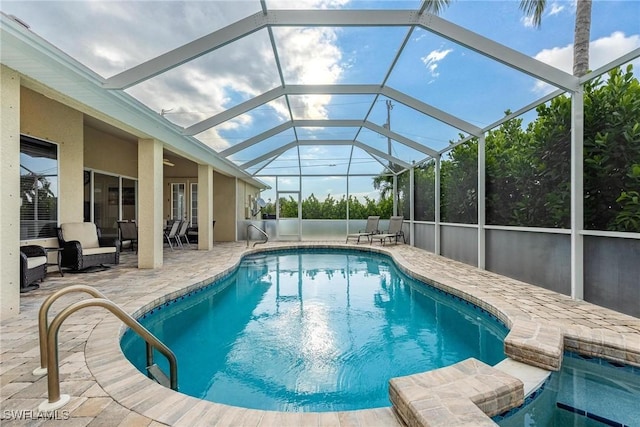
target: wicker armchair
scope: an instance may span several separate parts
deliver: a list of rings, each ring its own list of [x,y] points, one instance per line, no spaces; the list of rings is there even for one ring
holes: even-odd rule
[[[64,223],[57,229],[58,235],[59,245],[63,250],[61,256],[61,266],[72,270],[79,271],[95,266],[104,266],[104,264],[119,264],[120,242],[118,238],[104,238],[99,235],[99,231],[94,223],[88,222],[82,222],[80,223]]]
[[[43,247],[35,245],[20,246],[20,292],[22,293],[39,288],[39,284],[35,283],[38,280],[43,281],[47,272],[47,254]]]

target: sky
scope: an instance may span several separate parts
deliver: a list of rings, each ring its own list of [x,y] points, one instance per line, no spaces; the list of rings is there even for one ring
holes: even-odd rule
[[[33,31],[106,79],[152,58],[262,10],[259,1],[54,1],[2,0],[0,10],[27,23]],[[386,81],[386,85],[482,128],[502,118],[506,110],[514,111],[538,99],[555,88],[425,30],[415,28]],[[281,85],[277,64],[266,28],[125,91],[177,125],[189,126]],[[408,27],[351,27],[333,28],[274,27],[273,34],[286,84],[382,84],[408,32]],[[571,74],[575,2],[549,0],[540,28],[533,27],[522,14],[518,0],[496,1],[457,0],[444,10],[439,17]],[[589,68],[594,69],[640,46],[640,0],[593,1]],[[288,96],[294,119],[364,119],[381,126],[387,122],[387,98],[370,95],[298,96]],[[277,99],[195,136],[217,151],[222,151],[291,119],[285,98]],[[378,174],[384,166],[359,148],[332,145],[316,145],[299,147],[303,174],[345,175],[351,156],[350,174]],[[387,153],[389,140],[369,129],[324,127],[290,129],[229,157],[240,165],[298,138],[302,140],[356,140]],[[462,132],[392,100],[389,127],[400,135],[440,151]],[[267,1],[267,9],[418,9],[420,1],[298,0],[294,1]],[[302,189],[297,178],[283,176],[277,180],[279,189],[301,190],[304,198],[312,192],[321,199],[328,193],[338,197],[346,192],[346,178],[337,176],[303,178]],[[261,170],[258,177],[275,188],[275,179],[263,177],[270,174],[298,175],[298,149],[289,150]],[[349,193],[377,198],[369,177],[352,177],[349,182]],[[392,140],[391,153],[407,162],[424,160],[425,154]],[[247,169],[253,173],[265,165],[266,161]],[[275,193],[266,192],[264,198],[275,198]]]

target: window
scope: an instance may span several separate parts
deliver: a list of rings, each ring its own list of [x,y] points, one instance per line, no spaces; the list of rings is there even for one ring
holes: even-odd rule
[[[185,219],[186,215],[186,211],[185,188],[185,183],[171,183],[171,218],[175,220],[180,220]]]
[[[191,226],[193,227],[197,227],[198,221],[197,223],[197,218],[198,208],[197,210],[198,203],[197,192],[198,184],[196,183],[191,183]]]
[[[58,150],[57,145],[21,135],[20,142],[20,191],[21,197],[20,220],[20,240],[56,237],[56,231],[58,215]]]

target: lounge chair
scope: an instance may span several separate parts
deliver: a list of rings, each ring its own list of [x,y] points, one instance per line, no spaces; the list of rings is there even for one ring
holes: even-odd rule
[[[176,240],[181,249],[182,247],[183,249],[183,239],[187,244],[190,247],[190,243],[187,236],[187,232],[189,227],[189,221],[185,220],[180,224],[180,226],[176,235]]]
[[[93,222],[81,222],[79,223],[64,223],[57,229],[58,235],[59,247],[63,249],[61,256],[61,266],[76,271],[81,271],[86,270],[90,267],[100,266],[104,268],[106,264],[119,264],[120,242],[118,238],[101,237],[100,231]]]
[[[183,221],[177,220],[175,221],[174,221],[170,228],[164,232],[164,236],[172,251],[173,249],[173,244],[174,240],[178,245],[176,238],[180,226],[182,222]]]
[[[399,237],[402,237],[404,243],[406,243],[404,233],[402,229],[404,218],[403,216],[393,216],[390,217],[388,229],[385,233],[379,234],[375,234],[370,236],[370,242],[373,243],[373,240],[379,240],[383,246],[388,238],[390,243],[392,240],[397,244]]]
[[[357,238],[357,244],[362,237],[366,237],[368,241],[370,241],[370,237],[374,234],[378,233],[378,225],[380,217],[378,216],[368,216],[367,223],[364,231],[360,231],[356,233],[351,233],[346,236],[346,242],[347,244],[350,238],[354,239]]]

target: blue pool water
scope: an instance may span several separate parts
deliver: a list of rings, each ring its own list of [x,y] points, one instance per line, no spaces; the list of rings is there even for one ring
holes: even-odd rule
[[[585,357],[572,353],[565,353],[560,372],[553,372],[542,389],[531,399],[527,399],[524,405],[493,419],[502,427],[598,427],[602,426],[625,427],[640,427],[640,369],[626,365],[620,365],[601,359]]]
[[[492,365],[504,358],[503,341],[508,329],[489,314],[468,303],[413,280],[400,272],[386,256],[355,251],[307,249],[301,252],[274,251],[244,258],[236,271],[217,283],[147,313],[139,321],[175,352],[178,360],[179,391],[193,396],[220,403],[257,409],[288,411],[336,411],[391,406],[388,397],[389,378],[427,371],[473,357]],[[139,370],[145,373],[145,346],[134,334],[127,332],[122,340],[123,351]],[[154,360],[168,372],[163,356],[157,354]]]

